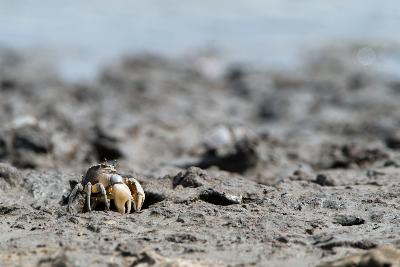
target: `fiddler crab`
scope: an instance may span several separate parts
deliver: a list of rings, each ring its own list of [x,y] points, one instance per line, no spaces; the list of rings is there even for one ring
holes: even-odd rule
[[[91,211],[99,201],[104,201],[106,211],[110,209],[110,199],[112,199],[116,207],[121,214],[128,213],[129,215],[133,202],[134,211],[140,211],[143,205],[145,198],[145,194],[143,189],[139,182],[134,177],[124,177],[117,173],[117,171],[114,165],[107,163],[101,163],[90,167],[82,178],[82,181],[75,186],[71,192],[68,201],[68,211],[78,192],[84,192],[86,195],[86,210]]]

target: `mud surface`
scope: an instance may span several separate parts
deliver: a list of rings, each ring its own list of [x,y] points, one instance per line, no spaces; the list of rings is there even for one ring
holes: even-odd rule
[[[308,266],[313,266],[355,253],[361,253],[387,245],[400,247],[399,186],[400,165],[399,102],[400,80],[375,73],[371,69],[354,64],[352,48],[336,51],[322,51],[296,72],[287,73],[271,70],[254,70],[239,66],[224,67],[211,74],[207,62],[198,58],[171,60],[149,55],[127,57],[103,70],[96,81],[89,83],[65,83],[48,68],[35,65],[18,54],[6,50],[0,57],[0,266]],[[74,204],[74,212],[68,213],[65,205],[71,188],[90,165],[105,159],[118,161],[119,172],[137,177],[147,194],[142,212],[122,216],[115,211],[105,212],[100,208],[90,213],[81,213],[83,195]]]

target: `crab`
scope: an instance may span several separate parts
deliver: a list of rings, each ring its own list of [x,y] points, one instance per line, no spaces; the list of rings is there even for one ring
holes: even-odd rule
[[[87,211],[91,211],[99,201],[104,201],[106,211],[110,210],[110,199],[112,199],[116,207],[121,214],[130,213],[133,204],[134,211],[140,211],[143,205],[145,198],[145,194],[143,189],[139,182],[135,178],[126,176],[124,177],[117,173],[117,171],[114,165],[107,163],[100,163],[90,167],[82,178],[81,182],[76,185],[71,192],[68,201],[68,210],[79,192],[84,192],[86,195],[86,202],[85,204]]]

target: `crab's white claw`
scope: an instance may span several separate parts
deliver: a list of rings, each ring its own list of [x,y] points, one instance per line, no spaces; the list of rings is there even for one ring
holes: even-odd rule
[[[142,207],[145,200],[145,194],[143,189],[139,182],[134,178],[126,178],[125,181],[131,192],[132,197],[135,211],[140,211]]]
[[[114,203],[116,207],[121,214],[124,214],[125,212],[130,213],[132,199],[131,192],[127,185],[122,183],[120,184],[114,184],[112,187],[113,196],[114,200]]]

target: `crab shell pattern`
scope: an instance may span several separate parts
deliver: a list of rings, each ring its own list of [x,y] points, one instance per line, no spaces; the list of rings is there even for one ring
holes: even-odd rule
[[[121,214],[130,213],[133,202],[134,211],[140,211],[143,205],[145,198],[145,194],[143,189],[139,182],[134,177],[122,177],[117,171],[113,165],[106,163],[100,163],[89,168],[83,177],[81,182],[76,185],[69,196],[68,205],[68,210],[70,209],[70,205],[76,197],[78,192],[85,192],[86,196],[86,208],[89,212],[93,209],[98,201],[103,201],[107,211],[110,207],[109,199],[113,199],[116,207]]]

